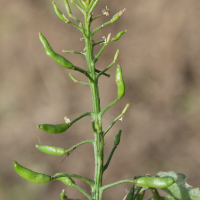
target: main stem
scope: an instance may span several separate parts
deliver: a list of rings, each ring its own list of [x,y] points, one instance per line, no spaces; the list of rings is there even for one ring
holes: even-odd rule
[[[86,59],[89,73],[93,80],[94,81],[88,80],[90,81],[90,85],[92,97],[93,109],[93,119],[95,123],[95,130],[94,134],[95,138],[94,146],[95,164],[95,171],[94,178],[95,186],[93,187],[92,194],[92,199],[95,200],[99,200],[101,199],[100,194],[100,187],[102,186],[103,166],[103,161],[104,151],[103,153],[104,147],[104,138],[102,128],[102,124],[101,117],[99,114],[101,110],[100,107],[100,100],[99,96],[98,79],[95,73],[95,64],[93,60],[94,56],[93,53],[92,36],[90,30],[90,15],[89,13],[85,13],[85,27],[84,25],[85,31],[85,35],[86,55]]]

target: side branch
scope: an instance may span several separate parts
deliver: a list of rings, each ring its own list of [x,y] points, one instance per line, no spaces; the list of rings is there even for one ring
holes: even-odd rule
[[[110,35],[111,35],[110,33],[106,39],[105,38],[105,42],[104,46],[103,46],[95,57],[93,61],[95,62],[93,63],[97,62],[97,61],[99,57],[102,53],[104,50],[108,45],[110,41]]]
[[[82,118],[89,115],[91,116],[91,112],[87,112],[83,114],[71,121],[70,124],[71,125]]]
[[[92,188],[94,185],[94,181],[91,180],[85,177],[75,174],[71,174],[63,173],[62,175],[52,176],[52,180],[55,180],[62,177],[72,177],[77,178],[85,182],[91,186]]]
[[[102,192],[107,189],[114,186],[125,183],[132,183],[133,185],[133,179],[125,179],[127,180],[123,180],[113,183],[103,186],[100,188],[101,192]]]
[[[76,66],[72,66],[74,67],[72,69],[76,71],[78,71],[82,73],[92,82],[94,82],[94,81],[87,71],[83,69]]]
[[[73,82],[74,80],[75,83],[79,83],[86,86],[90,86],[90,84],[88,83],[83,82],[75,79],[75,77],[70,73],[69,75]]]
[[[89,13],[92,13],[95,7],[99,1],[100,0],[91,0],[89,7],[90,7]]]
[[[84,11],[77,3],[76,4],[74,0],[70,0],[72,4],[74,4],[84,15]]]
[[[100,30],[110,24],[111,24],[119,19],[125,10],[126,9],[122,10],[115,15],[113,16],[111,20],[103,24],[97,28],[92,31],[91,34],[93,35]],[[92,5],[95,5],[96,1],[95,3]]]
[[[100,75],[101,76],[103,74],[115,64],[119,53],[119,50],[117,50],[115,54],[114,59],[111,64],[97,75],[97,77],[98,79]]]
[[[85,55],[85,52],[76,51],[70,50],[62,50],[62,52],[67,53],[71,53],[78,54]]]
[[[104,135],[105,137],[105,135],[112,127],[116,122],[117,121],[123,118],[125,113],[126,113],[127,110],[129,106],[129,104],[126,104],[126,105],[122,112],[111,124],[103,133]]]
[[[117,147],[117,145],[114,145],[112,150],[110,154],[106,163],[103,168],[103,171],[105,171],[109,165],[110,162],[115,151]]]
[[[102,74],[100,75],[103,75],[109,78],[110,76],[110,75],[97,69],[95,69],[95,72],[100,73]],[[97,76],[98,76],[98,75],[97,74]]]
[[[68,0],[64,0],[65,7],[67,12],[69,16],[69,17],[73,19],[79,23],[82,22],[76,18],[72,13],[69,5]]]
[[[76,148],[77,147],[81,145],[86,143],[90,143],[94,144],[94,140],[92,139],[88,140],[85,140],[78,143],[72,146],[71,148],[67,149],[67,152],[69,152]]]
[[[103,109],[99,114],[99,116],[102,116],[107,110],[118,102],[121,98],[118,98],[115,100]]]
[[[80,187],[76,185],[73,185],[72,187],[77,189],[78,190],[90,200],[92,200],[92,198],[85,190]]]
[[[108,25],[113,23],[113,20],[112,22],[111,20],[107,22],[98,27],[91,32],[92,36],[93,35],[96,33],[100,30]]]

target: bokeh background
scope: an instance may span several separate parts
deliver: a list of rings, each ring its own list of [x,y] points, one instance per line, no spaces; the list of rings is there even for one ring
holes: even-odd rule
[[[91,27],[94,28],[109,20],[116,13],[126,7],[126,10],[122,17],[115,23],[101,30],[94,36],[94,40],[99,40],[110,33],[114,36],[121,30],[129,30],[118,42],[111,42],[97,63],[97,68],[102,70],[112,62],[116,49],[121,49],[117,62],[122,65],[126,88],[126,96],[104,115],[103,124],[104,130],[120,114],[127,102],[131,104],[122,122],[118,121],[105,138],[105,162],[111,150],[114,136],[121,128],[123,132],[121,142],[114,155],[109,167],[105,172],[103,182],[107,184],[118,180],[130,178],[148,173],[154,175],[159,171],[174,171],[187,175],[187,182],[197,188],[200,184],[200,88],[200,0],[184,0],[180,1],[168,0],[122,0],[109,1],[101,0],[95,10],[94,15],[100,14],[102,9],[107,5],[110,10],[110,16],[97,19]],[[52,124],[63,123],[64,116],[74,119],[83,113],[92,110],[90,89],[75,83],[68,77],[69,71],[79,80],[87,81],[81,73],[73,72],[61,67],[47,57],[38,38],[38,32],[42,32],[56,52],[60,53],[76,65],[86,69],[85,59],[80,55],[65,54],[60,51],[64,49],[81,51],[84,47],[84,42],[80,42],[81,35],[78,30],[60,20],[55,14],[51,2],[47,0],[31,0],[7,1],[0,1],[0,131],[1,135],[0,146],[0,199],[28,200],[54,200],[59,199],[60,192],[65,189],[69,197],[87,199],[74,189],[65,187],[61,182],[55,182],[41,185],[37,185],[24,180],[15,173],[12,164],[14,159],[22,165],[35,171],[41,172],[52,175],[58,172],[75,173],[86,176],[92,179],[94,172],[94,158],[92,146],[88,144],[79,147],[61,163],[62,158],[44,154],[35,149],[35,144],[46,144],[68,148],[80,141],[93,137],[90,117],[86,117],[77,122],[66,133],[54,135],[43,132],[36,127],[37,124],[48,123]],[[101,107],[104,107],[116,98],[117,92],[114,75],[116,66],[109,70],[112,78],[101,77],[99,84],[101,99]],[[131,184],[123,184],[108,190],[104,194],[104,199],[123,199]],[[66,14],[62,0],[55,0],[61,11]],[[82,16],[77,9],[72,6],[72,13],[82,20]],[[90,188],[81,181],[75,181],[90,193]],[[96,54],[101,46],[97,46],[94,50]]]

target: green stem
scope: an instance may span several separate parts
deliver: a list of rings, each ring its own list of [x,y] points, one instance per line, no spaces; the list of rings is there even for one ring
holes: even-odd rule
[[[70,50],[62,50],[62,52],[67,53],[71,53],[84,55],[86,54],[83,52]]]
[[[109,165],[110,162],[115,151],[117,147],[117,145],[114,145],[114,146],[110,154],[106,163],[103,168],[103,171],[105,171]]]
[[[86,8],[85,7],[81,0],[77,0],[82,9]]]
[[[97,45],[105,42],[105,40],[101,40],[99,41],[95,42],[94,41],[93,46],[96,46]]]
[[[87,193],[85,190],[80,187],[76,185],[73,185],[72,187],[77,189],[78,190],[90,200],[92,200],[91,196],[88,194]]]
[[[140,191],[142,188],[143,187],[138,187],[138,185],[135,189],[134,193],[133,200],[136,200]]]
[[[89,115],[91,116],[91,112],[87,112],[83,114],[76,118],[70,122],[71,125],[82,118]]]
[[[71,148],[67,149],[67,152],[70,152],[71,151],[78,146],[86,143],[93,143],[94,145],[94,140],[92,139],[88,140],[85,140],[78,143],[72,146]]]
[[[93,30],[91,34],[93,35],[100,30],[108,25],[113,23],[113,21],[109,20],[111,21],[109,21],[105,23]]]
[[[127,110],[129,106],[129,104],[126,104],[126,105],[122,112],[111,124],[104,132],[103,135],[104,133],[104,137],[105,135],[112,127],[116,122],[117,121],[122,118],[123,118],[125,113]]]
[[[155,188],[150,188],[151,191],[153,195],[154,199],[155,200],[160,200],[161,198],[161,197],[158,192]]]
[[[69,16],[69,17],[73,19],[79,23],[82,22],[76,18],[72,13],[69,5],[68,0],[64,0],[65,7],[67,12]]]
[[[90,84],[88,83],[83,82],[75,79],[75,77],[70,73],[69,75],[72,80],[76,83],[79,83],[85,86],[90,86]]]
[[[94,142],[94,147],[95,165],[95,169],[94,180],[95,184],[92,190],[92,199],[99,200],[100,200],[99,196],[99,192],[102,185],[103,167],[103,156],[104,138],[102,132],[102,126],[101,117],[99,116],[100,110],[100,102],[98,85],[98,81],[96,77],[95,70],[95,64],[93,60],[94,58],[93,51],[93,47],[92,43],[93,43],[92,39],[92,35],[90,31],[90,22],[89,18],[91,17],[90,15],[86,13],[85,16],[85,32],[86,36],[84,36],[85,40],[86,52],[86,58],[88,69],[88,71],[93,80],[93,81],[89,80],[92,96],[93,108],[93,112],[92,116],[95,123],[94,124],[94,130],[95,128],[94,137],[95,135]]]
[[[74,4],[84,15],[84,12],[82,8],[76,3],[75,4],[74,0],[70,0],[72,4]]]
[[[95,7],[99,1],[100,0],[92,0],[89,7],[90,7],[89,13],[92,13]]]
[[[133,179],[128,179],[124,180],[118,181],[117,182],[106,185],[102,187],[101,187],[100,191],[101,189],[101,193],[102,192],[107,189],[111,187],[116,186],[120,184],[127,183],[132,183],[133,185]]]
[[[105,15],[101,14],[99,15],[98,15],[93,18],[92,17],[92,22],[96,19]]]
[[[78,71],[82,73],[92,82],[93,82],[93,79],[92,78],[87,71],[83,69],[76,66],[75,67],[74,65],[72,69],[76,71]]]
[[[117,50],[115,54],[114,59],[111,64],[97,75],[97,77],[98,79],[100,75],[101,76],[103,74],[115,64],[119,53],[119,50]]]
[[[100,73],[105,76],[110,77],[110,75],[97,69],[95,69],[95,72]]]
[[[103,46],[95,57],[94,59],[94,63],[96,63],[99,57],[103,52],[104,50],[108,45],[110,41],[110,34],[109,34],[107,39],[105,39],[105,43],[104,46]]]
[[[102,116],[107,110],[118,102],[121,98],[118,98],[112,102],[102,110],[99,114],[99,116],[101,116],[102,118]]]
[[[52,180],[54,180],[61,177],[70,177],[77,178],[87,183],[92,187],[93,187],[94,183],[95,182],[85,177],[74,174],[70,174],[64,173],[61,175],[54,176],[53,175]]]

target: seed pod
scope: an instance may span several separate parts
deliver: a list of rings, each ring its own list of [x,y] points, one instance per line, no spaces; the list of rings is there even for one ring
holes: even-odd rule
[[[119,145],[120,141],[121,135],[122,130],[119,130],[118,134],[115,136],[114,141],[114,145],[117,145],[115,146]]]
[[[60,199],[63,200],[69,200],[67,196],[65,194],[65,190],[63,190],[60,194]]]
[[[57,178],[53,180],[58,180],[62,182],[66,185],[70,187],[72,187],[75,183],[72,178],[68,177],[59,177],[61,178]],[[64,175],[64,173],[63,173],[59,172],[61,173],[56,173],[54,176],[54,177],[60,175]]]
[[[40,40],[42,43],[45,49],[47,55],[60,65],[63,67],[70,69],[71,69],[75,66],[72,63],[60,55],[54,52],[52,48],[49,44],[45,37],[41,34],[43,33],[39,33],[39,36]]]
[[[122,70],[120,65],[117,65],[116,74],[115,78],[117,86],[118,94],[118,98],[122,98],[124,96],[125,92],[125,85],[122,74]]]
[[[52,181],[51,176],[44,174],[35,172],[24,167],[20,165],[15,161],[13,163],[15,171],[23,178],[31,182],[39,184],[42,183],[46,183]]]
[[[58,134],[63,132],[67,130],[70,126],[70,124],[59,124],[55,125],[47,124],[41,124],[43,125],[38,125],[37,127],[42,130],[46,132],[54,134]]]
[[[47,145],[36,145],[36,148],[42,152],[48,154],[52,155],[61,156],[67,154],[67,150],[63,148],[53,146]]]
[[[65,22],[67,23],[70,21],[63,15],[65,14],[62,14],[55,3],[56,2],[52,2],[55,12],[60,19]]]
[[[175,183],[175,180],[173,178],[169,178],[153,177],[141,177],[139,178],[135,180],[134,179],[134,183],[138,185],[139,186],[143,187],[156,188],[166,188],[170,186]]]
[[[111,41],[115,41],[119,40],[122,35],[128,31],[126,30],[122,31],[120,31],[115,37],[111,39]]]
[[[111,20],[113,22],[117,21],[126,9],[125,9],[123,10],[122,10],[113,16]]]

